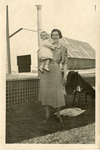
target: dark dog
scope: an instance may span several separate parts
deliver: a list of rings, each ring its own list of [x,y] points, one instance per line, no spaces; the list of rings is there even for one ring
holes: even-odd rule
[[[74,71],[70,71],[68,74],[66,83],[65,84],[65,89],[67,94],[74,94],[73,102],[73,106],[75,103],[75,99],[78,92],[79,96],[79,100],[80,98],[80,94],[83,93],[85,94],[85,102],[87,105],[87,95],[90,95],[92,98],[93,100],[95,97],[95,91],[89,83],[84,79],[83,79],[79,73]]]

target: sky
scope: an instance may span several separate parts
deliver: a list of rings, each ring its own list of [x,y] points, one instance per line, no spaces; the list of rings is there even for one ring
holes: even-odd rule
[[[64,36],[75,39],[89,42],[96,50],[97,46],[97,36],[99,36],[100,34],[100,24],[99,20],[100,16],[100,10],[98,1],[88,0],[50,0],[49,5],[47,0],[43,7],[42,13],[42,17],[43,25],[44,29],[50,30],[55,27],[56,28],[60,28],[63,33]],[[96,3],[97,7],[95,12],[95,10],[94,7]]]
[[[4,1],[0,1],[0,3],[4,5],[8,4],[9,8],[9,15],[10,33],[12,33],[18,29],[18,28],[23,27],[31,29],[36,29],[36,9],[34,5],[37,4],[41,4],[42,6],[41,17],[42,23],[42,29],[45,30],[50,33],[53,28],[57,28],[61,30],[63,35],[63,36],[74,39],[78,40],[85,41],[91,44],[91,46],[95,48],[96,49],[98,49],[98,45],[100,32],[100,18],[100,9],[99,4],[100,6],[100,1],[98,0],[21,0],[23,1],[17,0],[2,0]],[[95,8],[95,3],[96,5],[96,11]]]

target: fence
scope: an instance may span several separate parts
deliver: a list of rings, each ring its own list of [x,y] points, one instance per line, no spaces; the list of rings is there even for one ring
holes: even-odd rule
[[[18,104],[29,103],[33,101],[33,102],[38,100],[39,86],[39,78],[36,77],[36,78],[28,76],[29,77],[25,76],[11,76],[7,78],[6,83],[6,106],[8,109],[11,105]]]

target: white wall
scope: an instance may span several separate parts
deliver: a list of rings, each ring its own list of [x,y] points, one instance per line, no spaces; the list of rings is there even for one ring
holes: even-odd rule
[[[31,58],[32,62],[31,71],[37,69],[37,55],[36,51],[38,50],[38,45],[37,32],[35,32],[24,30],[22,30],[16,34],[12,37],[10,39],[10,44],[11,62],[11,69],[12,73],[18,72],[17,60],[17,56],[22,55],[26,55],[31,54]],[[20,28],[27,28],[33,30],[37,30],[37,11],[35,6],[33,2],[33,6],[29,5],[29,3],[17,3],[17,0],[15,5],[12,0],[11,3],[9,0],[8,4],[9,12],[9,27],[10,35],[16,31]],[[7,63],[6,61],[6,72],[8,72],[8,68]],[[5,7],[6,9],[6,4]]]
[[[31,70],[32,71],[37,69],[37,55],[38,45],[37,34],[38,33],[29,31],[23,30],[22,30],[13,37],[10,39],[10,43],[11,57],[11,67],[12,73],[18,72],[17,60],[17,56],[23,55],[27,55],[29,54],[31,55],[31,59],[32,63]]]

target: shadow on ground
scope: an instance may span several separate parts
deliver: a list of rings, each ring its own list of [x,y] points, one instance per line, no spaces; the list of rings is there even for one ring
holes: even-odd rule
[[[51,117],[45,125],[43,122],[45,118],[44,115],[44,111],[42,106],[41,106],[39,102],[35,103],[35,102],[30,104],[14,105],[8,109],[7,108],[6,115],[6,143],[20,143],[21,141],[36,137],[45,135],[59,131],[64,130],[68,130],[71,129],[76,128],[90,124],[94,122],[95,122],[95,111],[93,105],[88,105],[88,107],[86,111],[82,114],[80,116],[74,117],[66,117],[65,116],[64,121],[65,126],[63,130],[61,126],[61,125],[58,120],[54,117]]]

